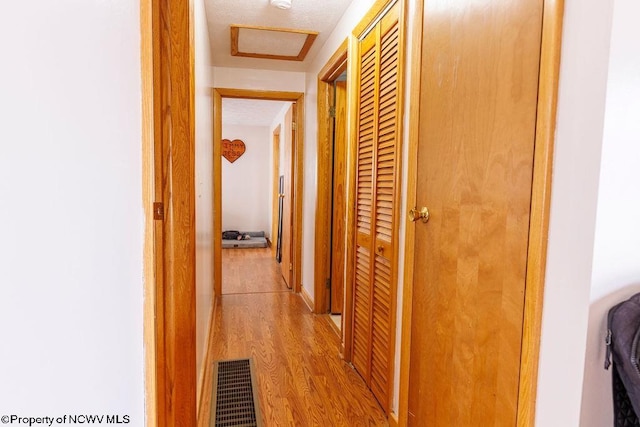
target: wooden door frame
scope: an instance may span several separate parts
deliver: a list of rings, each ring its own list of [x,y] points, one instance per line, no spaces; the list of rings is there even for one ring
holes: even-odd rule
[[[546,266],[552,167],[553,158],[560,57],[561,49],[564,0],[543,0],[543,19],[535,142],[531,208],[529,234],[521,358],[517,412],[517,426],[531,426],[535,424],[535,409],[537,388],[544,285]],[[422,36],[423,14],[423,2],[417,1],[417,10],[412,12],[415,19],[411,29],[413,48],[410,54],[412,66],[409,75],[411,91],[410,102],[414,107],[409,111],[408,180],[406,208],[407,212],[417,204],[417,156],[419,136]],[[411,350],[411,340],[415,227],[407,225],[405,233],[405,262],[403,295],[399,408],[399,426],[408,425],[408,410]]]
[[[332,126],[329,114],[331,103],[330,95],[333,81],[347,69],[348,39],[345,39],[320,71],[317,78],[317,115],[318,131],[317,154],[317,181],[315,227],[314,292],[314,297],[313,313],[326,313],[330,309],[329,302],[329,294],[326,287],[326,282],[331,273],[331,258],[332,204],[333,190],[332,186],[333,174],[332,166],[333,162]],[[349,132],[350,126],[347,126],[346,140],[349,141],[350,137]]]
[[[280,142],[281,126],[280,124],[275,128],[273,129],[272,136],[272,156],[273,154],[272,163],[273,170],[272,177],[272,215],[271,238],[270,237],[272,257],[273,255],[275,257],[277,249],[277,239],[276,237],[278,228],[279,206],[279,182],[280,148]]]
[[[196,398],[197,382],[195,348],[195,165],[195,146],[193,20],[191,0],[140,0],[141,43],[143,202],[145,223],[144,242],[144,325],[146,413],[146,426],[196,425]]]
[[[333,83],[333,142],[333,169],[332,196],[331,243],[332,251],[330,259],[331,263],[330,273],[329,300],[329,310],[331,314],[339,314],[341,322],[344,309],[344,284],[346,264],[346,226],[347,170],[347,118],[347,112],[348,92],[345,69],[345,80],[338,78]],[[340,330],[344,329],[342,324]]]
[[[293,283],[292,288],[295,293],[301,292],[302,238],[303,166],[304,142],[304,94],[299,92],[268,91],[227,88],[213,88],[213,109],[214,139],[213,143],[214,195],[213,205],[214,215],[214,225],[213,229],[214,237],[213,249],[214,253],[214,293],[216,297],[222,296],[222,238],[221,211],[222,205],[221,188],[221,171],[222,163],[221,158],[222,122],[222,98],[287,101],[295,103],[296,131],[296,140],[293,149],[293,166],[294,172],[292,176],[294,191],[293,224],[292,244],[293,248]]]

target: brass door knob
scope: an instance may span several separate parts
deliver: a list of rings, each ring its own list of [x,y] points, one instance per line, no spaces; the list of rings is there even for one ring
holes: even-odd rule
[[[409,219],[413,222],[418,221],[416,220],[421,219],[423,223],[429,222],[428,221],[430,216],[429,211],[427,207],[423,207],[419,210],[419,212],[417,207],[413,207],[409,212]]]

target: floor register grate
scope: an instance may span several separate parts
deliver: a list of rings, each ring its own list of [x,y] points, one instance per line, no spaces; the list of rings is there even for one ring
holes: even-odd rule
[[[239,359],[237,360],[223,360],[214,362],[214,376],[213,381],[212,404],[210,427],[242,426],[251,427],[261,427],[262,423],[259,414],[259,407],[253,363],[253,359]]]

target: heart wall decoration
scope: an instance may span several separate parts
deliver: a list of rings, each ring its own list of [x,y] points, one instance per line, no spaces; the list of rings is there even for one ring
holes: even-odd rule
[[[234,162],[244,154],[246,150],[246,147],[243,141],[236,139],[232,141],[228,139],[222,139],[222,156],[226,158],[230,163]]]

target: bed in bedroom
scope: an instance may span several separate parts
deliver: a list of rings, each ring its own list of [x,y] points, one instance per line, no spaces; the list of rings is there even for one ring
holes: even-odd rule
[[[229,236],[227,231],[223,233],[222,248],[235,248],[239,249],[244,248],[264,248],[268,247],[267,240],[263,231],[257,232],[248,232],[240,231],[239,236],[243,237],[240,239],[236,238],[232,239],[224,238]]]

